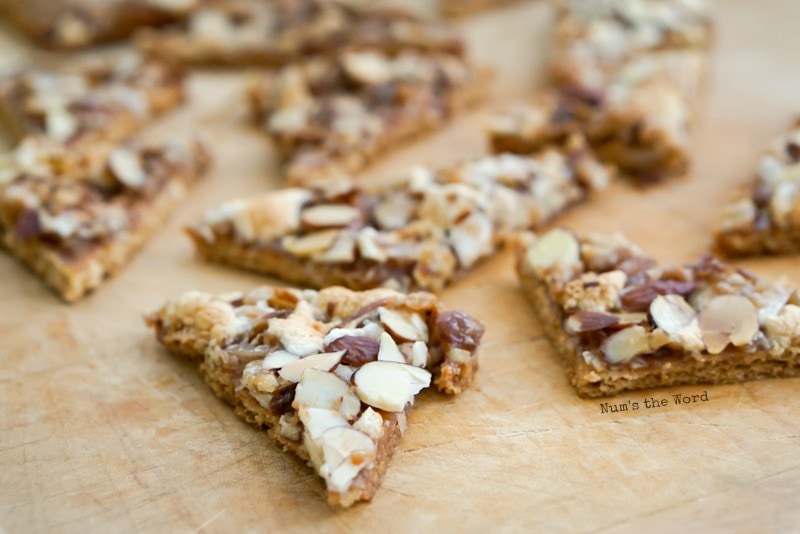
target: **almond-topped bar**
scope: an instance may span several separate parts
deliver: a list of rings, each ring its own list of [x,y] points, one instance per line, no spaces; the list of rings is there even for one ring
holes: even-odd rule
[[[125,143],[95,142],[60,143],[44,137],[31,137],[25,139],[16,150],[0,160],[0,242],[68,302],[76,301],[100,285],[103,280],[117,273],[166,219],[183,197],[186,189],[205,172],[209,156],[199,144],[174,142],[149,146],[130,141]]]
[[[138,46],[147,53],[188,64],[281,66],[308,56],[322,55],[334,57],[344,47],[373,47],[391,53],[412,49],[460,54],[463,49],[462,40],[453,30],[439,23],[424,20],[403,9],[369,1],[337,0],[280,0],[274,1],[218,0],[205,3],[181,24],[161,30],[146,30],[137,35]]]
[[[441,126],[451,117],[480,100],[485,93],[488,74],[474,68],[461,56],[443,53],[428,53],[410,50],[390,55],[374,49],[345,51],[334,59],[321,59],[298,66],[288,67],[253,86],[250,91],[254,120],[277,144],[280,156],[286,165],[286,174],[291,184],[307,184],[335,175],[359,172],[378,156],[404,141]]]
[[[583,132],[601,159],[616,166],[635,181],[647,183],[669,176],[685,174],[689,165],[688,130],[706,69],[706,49],[711,40],[711,22],[701,2],[684,2],[680,0],[634,0],[625,2],[575,0],[561,2],[553,39],[555,48],[551,65],[556,90],[494,118],[489,131],[490,144],[497,150],[527,151],[552,141],[549,137],[578,129]]]
[[[274,191],[258,197],[226,203],[210,211],[188,231],[203,258],[275,276],[311,287],[342,285],[356,290],[384,286],[406,291],[414,289],[441,290],[480,261],[494,254],[510,233],[520,229],[539,228],[574,203],[584,200],[590,192],[605,186],[609,179],[607,170],[595,160],[578,138],[571,138],[566,149],[550,147],[534,157],[507,154],[485,157],[436,172],[417,167],[398,185],[374,194],[361,190],[350,184],[329,184],[315,188],[293,188]]]
[[[760,160],[754,180],[740,190],[738,196],[725,209],[715,230],[716,248],[726,255],[735,256],[796,253],[800,251],[800,121],[797,121],[787,133],[775,140]]]
[[[190,9],[194,7],[198,0],[0,0],[0,13],[42,46],[58,49],[73,49],[126,38],[135,30],[142,26],[154,26],[176,21],[186,16]]]
[[[708,254],[692,265],[661,267],[620,234],[579,237],[567,230],[556,228],[518,247],[518,271],[524,292],[541,321],[542,327],[565,364],[569,379],[581,397],[611,396],[627,390],[687,384],[721,384],[768,378],[800,376],[800,293],[784,280],[770,283],[745,270],[726,265]]]
[[[570,86],[562,86],[535,96],[531,101],[493,115],[488,128],[489,143],[495,151],[512,151],[525,153],[574,131],[583,131],[600,159],[616,166],[626,175],[640,183],[654,182],[666,177],[685,174],[690,164],[690,142],[689,131],[706,70],[705,54],[700,52],[671,51],[640,55],[621,66],[612,79],[594,83],[576,83]],[[595,75],[586,75],[592,81]]]
[[[553,52],[551,70],[555,83],[566,92],[590,99],[616,81],[623,66],[641,57],[665,52],[695,54],[705,52],[713,40],[713,26],[707,6],[703,0],[563,0],[558,3],[558,12],[553,38]]]
[[[619,168],[623,174],[638,183],[656,182],[666,177],[682,175],[688,170],[690,161],[690,146],[689,127],[692,120],[692,100],[687,93],[677,88],[672,78],[660,68],[664,63],[681,64],[680,70],[685,73],[691,72],[696,85],[699,81],[702,64],[697,56],[672,56],[665,54],[657,57],[649,56],[629,65],[624,74],[613,84],[591,101],[556,91],[548,91],[537,95],[527,103],[518,104],[507,111],[493,114],[488,127],[489,144],[494,152],[510,151],[520,153],[529,153],[548,143],[557,142],[572,132],[579,131],[583,133],[600,159]]]
[[[478,321],[459,311],[445,311],[431,293],[402,294],[385,288],[356,293],[340,287],[304,291],[263,286],[250,291],[218,296],[192,291],[172,301],[145,319],[160,341],[172,352],[200,361],[200,372],[217,395],[234,406],[239,417],[260,428],[266,428],[272,439],[307,462],[325,482],[329,503],[343,507],[371,499],[379,486],[409,421],[416,394],[433,383],[441,393],[459,394],[472,383],[478,367],[477,350],[484,328]]]
[[[0,81],[0,121],[13,136],[19,139],[31,134],[44,134],[61,142],[83,135],[98,135],[111,140],[120,139],[135,132],[158,115],[175,107],[184,100],[183,73],[172,65],[156,60],[144,59],[134,53],[113,59],[91,63],[73,69],[53,70],[25,70]]]

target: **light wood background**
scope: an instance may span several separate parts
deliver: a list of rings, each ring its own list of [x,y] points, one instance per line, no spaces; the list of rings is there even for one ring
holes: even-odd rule
[[[191,76],[192,106],[169,117],[153,136],[201,130],[212,139],[217,165],[173,219],[120,276],[77,305],[64,305],[13,259],[0,254],[0,532],[165,531],[177,532],[300,531],[330,532],[637,531],[666,532],[706,526],[719,531],[791,531],[800,525],[800,379],[776,380],[721,387],[682,387],[621,395],[616,402],[669,398],[669,407],[602,415],[598,402],[578,399],[518,289],[509,253],[493,259],[442,295],[448,305],[474,314],[488,325],[481,351],[482,368],[475,387],[456,400],[425,392],[375,501],[343,511],[325,505],[322,484],[303,463],[281,452],[261,433],[240,422],[229,407],[216,399],[190,366],[167,355],[144,327],[142,315],[185,290],[225,291],[250,287],[270,280],[197,261],[180,228],[223,199],[255,193],[281,184],[268,142],[241,121],[243,74],[198,72]],[[558,221],[579,230],[622,230],[664,262],[691,262],[708,247],[711,224],[734,185],[748,178],[763,147],[800,112],[800,3],[795,0],[723,0],[716,4],[718,27],[711,82],[694,135],[694,172],[690,177],[642,191],[620,184]],[[494,64],[499,76],[490,105],[391,157],[365,174],[364,180],[389,180],[410,163],[443,165],[485,152],[481,126],[486,111],[525,96],[541,83],[550,15],[542,3],[524,3],[460,22],[477,59]],[[48,60],[1,28],[0,65]],[[770,280],[783,274],[799,284],[798,257],[741,262]],[[709,401],[680,407],[671,404],[672,394],[698,394],[707,389]]]

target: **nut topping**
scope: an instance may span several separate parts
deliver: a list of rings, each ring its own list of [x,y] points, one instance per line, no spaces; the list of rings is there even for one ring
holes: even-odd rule
[[[565,326],[568,331],[575,333],[597,331],[620,323],[620,319],[613,315],[603,312],[597,312],[581,310],[569,316],[565,322]]]
[[[327,345],[327,350],[332,351],[346,350],[341,362],[352,366],[359,367],[369,362],[378,359],[378,354],[380,347],[380,343],[374,339],[362,336],[354,336],[346,335],[336,339]]]
[[[474,354],[483,326],[464,314],[442,312],[439,303],[431,293],[404,293],[384,288],[358,292],[336,286],[318,291],[266,287],[214,296],[198,292],[188,293],[146,319],[169,347],[174,341],[195,358],[202,351],[205,372],[211,385],[223,384],[225,398],[247,408],[244,417],[269,427],[284,447],[308,461],[326,481],[331,500],[337,502],[345,495],[372,497],[372,478],[383,473],[371,471],[380,449],[382,462],[387,460],[405,428],[414,396],[432,383],[432,373],[426,369],[430,349],[432,369],[437,373],[436,389],[454,395],[468,386],[478,365]],[[467,359],[459,362],[445,354],[453,350],[465,352]],[[406,334],[409,339],[398,337],[387,324]],[[429,337],[427,320],[437,326]],[[221,316],[225,328],[215,328]],[[469,353],[455,345],[471,348]]]
[[[393,338],[388,333],[384,332],[381,334],[380,347],[377,360],[382,361],[391,361],[401,363],[407,363],[405,358],[401,352]]]
[[[542,271],[558,266],[569,269],[580,263],[580,245],[573,233],[563,229],[556,228],[539,237],[527,251],[527,261],[534,269]]]
[[[359,210],[351,206],[344,204],[320,204],[304,209],[301,215],[301,222],[308,227],[320,228],[341,227],[346,226],[359,218],[360,214]]]
[[[140,157],[135,153],[129,150],[122,148],[118,148],[110,153],[108,162],[110,170],[117,179],[124,185],[132,189],[139,189],[145,186],[147,180],[147,176],[141,165]]]
[[[647,353],[651,351],[650,337],[647,331],[641,326],[637,325],[623,329],[615,333],[608,338],[603,345],[602,350],[606,360],[610,363],[624,363],[629,361],[633,358],[638,355]]]
[[[389,361],[377,361],[364,364],[353,376],[353,381],[359,398],[367,404],[376,408],[390,412],[401,412],[419,391],[430,385],[431,375],[428,371],[411,365]]]
[[[427,326],[420,316],[416,314],[409,316],[404,315],[386,307],[381,307],[379,310],[380,321],[393,333],[399,338],[408,341],[428,341],[428,330]]]
[[[702,337],[709,354],[720,354],[729,343],[737,347],[747,345],[752,341],[759,330],[757,311],[751,301],[745,297],[738,295],[722,295],[711,298],[699,314],[699,325],[702,332]]]
[[[345,351],[338,351],[330,353],[323,353],[307,356],[286,364],[280,369],[279,374],[284,380],[297,383],[301,380],[303,373],[306,369],[318,369],[324,371],[331,371],[339,362]]]
[[[330,428],[349,426],[347,419],[337,410],[315,407],[306,405],[302,405],[297,408],[298,416],[306,431],[312,439],[317,439]]]
[[[320,438],[322,445],[322,456],[324,460],[324,464],[320,466],[320,473],[326,481],[330,489],[341,492],[346,491],[355,477],[368,465],[376,459],[377,447],[369,436],[350,427],[335,427],[326,431]]]
[[[361,411],[361,402],[348,383],[331,373],[310,367],[304,370],[300,381],[296,389],[293,405],[295,409],[304,406],[334,410],[339,412],[348,420],[353,420]]]
[[[271,369],[279,369],[288,364],[298,360],[301,357],[283,350],[278,350],[270,354],[263,360],[261,365],[262,369],[270,370]]]
[[[620,302],[623,309],[629,311],[648,311],[653,300],[660,295],[676,294],[685,297],[694,290],[695,286],[694,282],[686,282],[671,280],[656,280],[627,288],[620,296]]]
[[[298,237],[293,235],[285,236],[281,242],[282,246],[289,252],[298,256],[309,256],[313,254],[323,252],[330,248],[336,241],[340,233],[336,230],[323,230]]]
[[[700,351],[704,349],[704,345],[698,324],[697,315],[695,311],[682,296],[675,294],[671,294],[663,296],[658,296],[651,302],[650,313],[657,326],[669,335],[670,339],[686,350],[695,351]]]

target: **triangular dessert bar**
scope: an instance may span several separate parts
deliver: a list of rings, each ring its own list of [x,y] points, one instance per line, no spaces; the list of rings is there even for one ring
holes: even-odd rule
[[[748,186],[741,189],[737,198],[726,207],[715,231],[716,248],[728,256],[795,253],[800,252],[800,120],[792,129],[776,140],[760,160],[755,178]]]
[[[512,231],[538,228],[609,181],[608,174],[578,138],[571,138],[565,147],[549,147],[534,157],[507,154],[480,158],[437,171],[416,167],[403,182],[373,194],[347,183],[322,185],[316,188],[295,188],[273,191],[258,197],[228,202],[207,212],[201,221],[187,230],[202,258],[280,277],[301,285],[316,287],[340,285],[359,290],[381,286],[404,290],[420,289],[439,291],[481,261],[494,254]]]
[[[84,140],[72,143],[60,143],[44,137],[28,137],[14,151],[0,158],[0,243],[35,272],[67,301],[75,301],[100,285],[104,279],[117,273],[167,218],[183,198],[188,187],[201,178],[209,163],[209,155],[197,142],[173,142],[149,145],[134,141],[119,143]]]
[[[470,316],[456,311],[445,311],[431,293],[402,294],[385,288],[357,293],[337,286],[319,291],[263,287],[249,291],[219,296],[189,291],[146,318],[159,340],[171,351],[199,361],[201,373],[217,395],[234,406],[238,415],[255,426],[267,429],[273,439],[308,463],[325,481],[329,503],[345,507],[373,497],[404,432],[418,392],[432,384],[446,394],[460,394],[473,380],[478,367],[476,352],[484,327]]]

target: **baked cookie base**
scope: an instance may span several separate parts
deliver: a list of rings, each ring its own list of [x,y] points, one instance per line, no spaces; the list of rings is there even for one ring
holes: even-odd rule
[[[146,317],[147,325],[154,329],[158,340],[171,352],[198,362],[200,373],[217,396],[234,407],[237,415],[253,426],[263,430],[286,451],[293,453],[314,468],[311,458],[303,440],[289,438],[281,432],[281,416],[264,407],[242,384],[244,368],[248,360],[240,358],[235,352],[226,348],[240,337],[222,337],[214,333],[215,324],[210,330],[201,330],[198,324],[213,319],[212,309],[197,309],[191,316],[163,309]],[[382,418],[383,433],[377,438],[373,438],[377,446],[376,455],[369,468],[359,472],[345,491],[327,490],[329,504],[346,507],[361,501],[369,501],[380,486],[391,458],[398,446],[413,408],[413,401],[397,412],[390,412],[376,409]],[[444,359],[429,369],[434,378],[432,382],[438,390],[447,394],[460,394],[471,384],[479,366],[472,348],[470,356],[456,361],[445,355]],[[442,310],[429,294],[418,293],[407,297],[405,305],[426,316],[433,314],[434,320]],[[432,334],[431,343],[435,343],[436,334]],[[375,304],[382,300],[376,295]]]
[[[636,369],[628,365],[618,365],[602,362],[602,368],[598,369],[583,358],[581,345],[578,338],[565,330],[564,323],[566,318],[562,308],[552,300],[545,282],[533,272],[525,259],[524,249],[519,249],[517,259],[517,269],[523,292],[537,316],[544,331],[565,368],[568,379],[581,397],[588,398],[611,396],[628,391],[669,386],[707,384],[711,385],[736,383],[769,378],[788,378],[800,376],[800,346],[788,350],[777,356],[772,356],[765,352],[750,353],[730,348],[716,355],[704,354],[695,358],[677,351],[665,356],[647,355],[647,366]]]
[[[97,288],[105,279],[115,276],[131,259],[151,236],[156,233],[184,197],[187,189],[183,182],[172,182],[165,187],[151,204],[137,208],[139,221],[130,231],[116,236],[108,243],[98,245],[76,261],[70,261],[54,250],[43,247],[40,243],[19,241],[9,234],[2,240],[6,248],[61,296],[66,302],[75,302]]]

